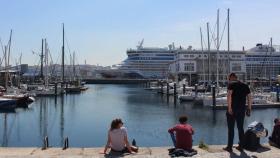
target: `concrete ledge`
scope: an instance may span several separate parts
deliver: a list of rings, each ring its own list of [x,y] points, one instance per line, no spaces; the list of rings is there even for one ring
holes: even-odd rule
[[[139,158],[166,158],[170,157],[168,154],[168,147],[141,147],[138,154],[120,155],[113,154],[105,155],[99,154],[99,151],[103,150],[103,148],[70,148],[66,150],[62,150],[61,148],[50,148],[46,150],[41,150],[41,148],[0,148],[0,157],[15,158],[33,158],[37,157],[44,158],[63,158],[67,157],[76,158],[105,158],[116,157]],[[234,149],[233,153],[229,153],[222,150],[225,145],[215,145],[209,146],[208,150],[201,149],[197,147],[193,147],[198,151],[198,154],[192,157],[197,158],[236,158],[242,157],[247,158],[251,157],[256,158],[280,158],[280,149],[270,146],[266,144],[256,152],[252,152],[248,151],[240,152],[238,150]]]

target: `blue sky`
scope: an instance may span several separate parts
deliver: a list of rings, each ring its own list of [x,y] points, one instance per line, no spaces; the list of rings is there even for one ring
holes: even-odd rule
[[[206,22],[210,22],[211,27],[214,27],[217,9],[220,9],[221,22],[220,24],[222,29],[226,18],[226,9],[231,8],[231,48],[234,49],[248,48],[253,47],[257,42],[268,43],[270,37],[273,37],[274,44],[280,44],[280,26],[279,13],[280,0],[78,0],[1,0],[0,19],[0,37],[3,43],[7,43],[10,29],[13,29],[12,54],[11,59],[13,64],[21,52],[23,54],[22,63],[27,63],[31,65],[38,64],[38,56],[32,54],[32,51],[40,52],[41,38],[47,38],[54,61],[57,62],[61,60],[62,31],[61,30],[62,23],[64,23],[67,41],[69,48],[66,55],[69,63],[69,51],[76,51],[78,63],[82,63],[86,60],[88,64],[110,65],[118,63],[126,58],[126,49],[135,47],[139,41],[143,38],[145,39],[144,46],[165,47],[174,41],[176,46],[182,45],[184,47],[191,45],[196,48],[200,48],[200,40],[199,27],[202,27],[205,38],[206,36]],[[226,34],[223,39],[222,49],[226,49]]]

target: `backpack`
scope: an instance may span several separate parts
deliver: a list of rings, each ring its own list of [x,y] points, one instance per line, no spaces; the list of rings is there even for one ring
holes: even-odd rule
[[[271,140],[272,141],[279,146],[280,146],[280,124],[276,124],[273,129]]]
[[[260,146],[260,138],[258,137],[257,136],[251,129],[248,129],[245,133],[243,141],[244,145],[243,143],[243,148],[250,151],[256,151]]]

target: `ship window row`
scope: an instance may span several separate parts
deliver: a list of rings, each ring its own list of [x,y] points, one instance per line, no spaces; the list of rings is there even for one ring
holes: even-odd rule
[[[246,61],[268,61],[266,60],[273,61],[280,61],[280,59],[278,58],[271,58],[267,57],[263,57],[261,58],[246,58]]]
[[[184,55],[184,58],[196,58],[194,57],[202,58],[200,57],[208,58],[208,55],[197,55],[199,56],[195,55],[189,54],[191,55]],[[231,55],[231,58],[241,58],[244,56],[240,55]],[[219,55],[220,58],[228,58],[228,55]],[[211,55],[212,58],[216,57],[218,55]],[[181,56],[178,55],[175,57],[179,58]]]
[[[174,58],[168,58],[154,57],[132,57],[128,59],[131,60],[174,60]]]

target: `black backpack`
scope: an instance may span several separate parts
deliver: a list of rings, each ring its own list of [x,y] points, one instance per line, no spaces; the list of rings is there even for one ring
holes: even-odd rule
[[[253,133],[251,129],[248,129],[245,133],[243,142],[244,144],[243,143],[243,148],[250,151],[256,151],[260,146],[260,138],[258,138],[254,132]]]

